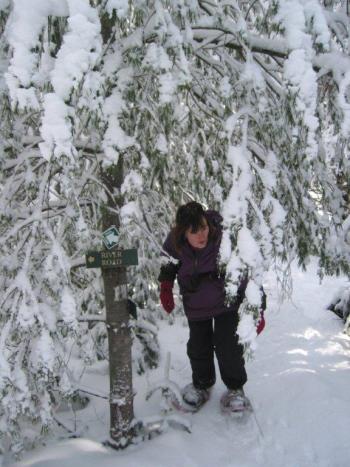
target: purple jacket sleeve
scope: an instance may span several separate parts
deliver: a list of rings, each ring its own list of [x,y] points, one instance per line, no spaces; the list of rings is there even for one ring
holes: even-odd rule
[[[237,294],[235,300],[235,304],[241,305],[245,297],[245,292],[248,284],[248,280],[247,277],[243,277],[238,287]],[[262,286],[260,289],[262,293],[260,310],[265,310],[266,308],[266,295],[264,290]]]
[[[173,244],[172,237],[172,233],[170,232],[167,236],[167,237],[163,245],[163,250],[167,253],[172,257],[176,259],[179,259],[178,253],[177,253]]]
[[[216,227],[221,227],[221,224],[223,220],[222,216],[217,211],[213,210],[207,210],[205,213],[205,217]]]
[[[248,284],[248,280],[247,277],[243,277],[238,287],[237,292],[235,299],[235,304],[238,305],[238,309],[242,303],[245,297],[245,292]]]
[[[180,261],[177,265],[169,261],[167,264],[162,265],[160,269],[160,273],[157,280],[161,282],[165,281],[174,282],[176,278],[178,271],[180,267]],[[172,242],[171,233],[169,233],[163,245],[163,250],[167,253],[172,257],[179,260],[179,257],[174,247]],[[161,254],[164,255],[164,253]]]

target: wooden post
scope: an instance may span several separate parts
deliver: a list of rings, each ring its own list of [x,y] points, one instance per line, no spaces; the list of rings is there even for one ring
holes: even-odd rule
[[[125,447],[131,442],[133,435],[132,422],[134,418],[133,405],[132,370],[132,361],[131,352],[132,342],[129,324],[129,316],[127,304],[127,278],[125,265],[116,267],[102,267],[102,273],[104,285],[106,316],[106,323],[108,334],[110,378],[110,435],[113,441],[113,446],[118,449]],[[116,193],[117,196],[108,195],[108,200],[102,221],[104,230],[114,225],[119,228],[120,223],[118,213],[118,196],[123,179],[122,162],[122,157],[120,157],[117,166],[113,166],[103,171],[102,178],[110,194]]]

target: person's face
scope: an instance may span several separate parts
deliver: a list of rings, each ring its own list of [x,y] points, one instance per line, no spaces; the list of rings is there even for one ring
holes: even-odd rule
[[[187,229],[185,233],[185,236],[190,245],[194,248],[200,249],[205,247],[208,244],[209,227],[207,223],[206,219],[203,219],[203,224],[198,230],[196,233],[193,233],[191,228]]]

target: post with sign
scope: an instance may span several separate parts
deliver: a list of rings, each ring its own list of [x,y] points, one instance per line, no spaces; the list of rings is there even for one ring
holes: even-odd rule
[[[106,248],[99,252],[88,252],[86,256],[86,267],[101,267],[104,285],[106,317],[106,323],[108,335],[110,382],[110,430],[111,444],[118,449],[126,447],[131,441],[133,437],[132,423],[134,418],[133,405],[133,400],[131,352],[132,342],[129,324],[129,315],[127,303],[127,286],[126,265],[137,264],[137,250],[115,250],[118,243],[119,227],[118,204],[120,200],[112,193],[119,193],[123,179],[122,166],[122,157],[120,157],[118,164],[103,171],[102,176],[104,184],[108,190],[108,201],[103,216],[103,241]]]

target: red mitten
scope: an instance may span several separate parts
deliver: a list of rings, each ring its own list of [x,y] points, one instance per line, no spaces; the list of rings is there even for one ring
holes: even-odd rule
[[[258,335],[262,332],[265,326],[264,310],[260,310],[260,318],[256,328],[257,334]]]
[[[162,305],[164,309],[167,313],[171,313],[175,307],[173,293],[172,291],[173,287],[173,282],[169,281],[164,281],[160,283],[160,300]]]

